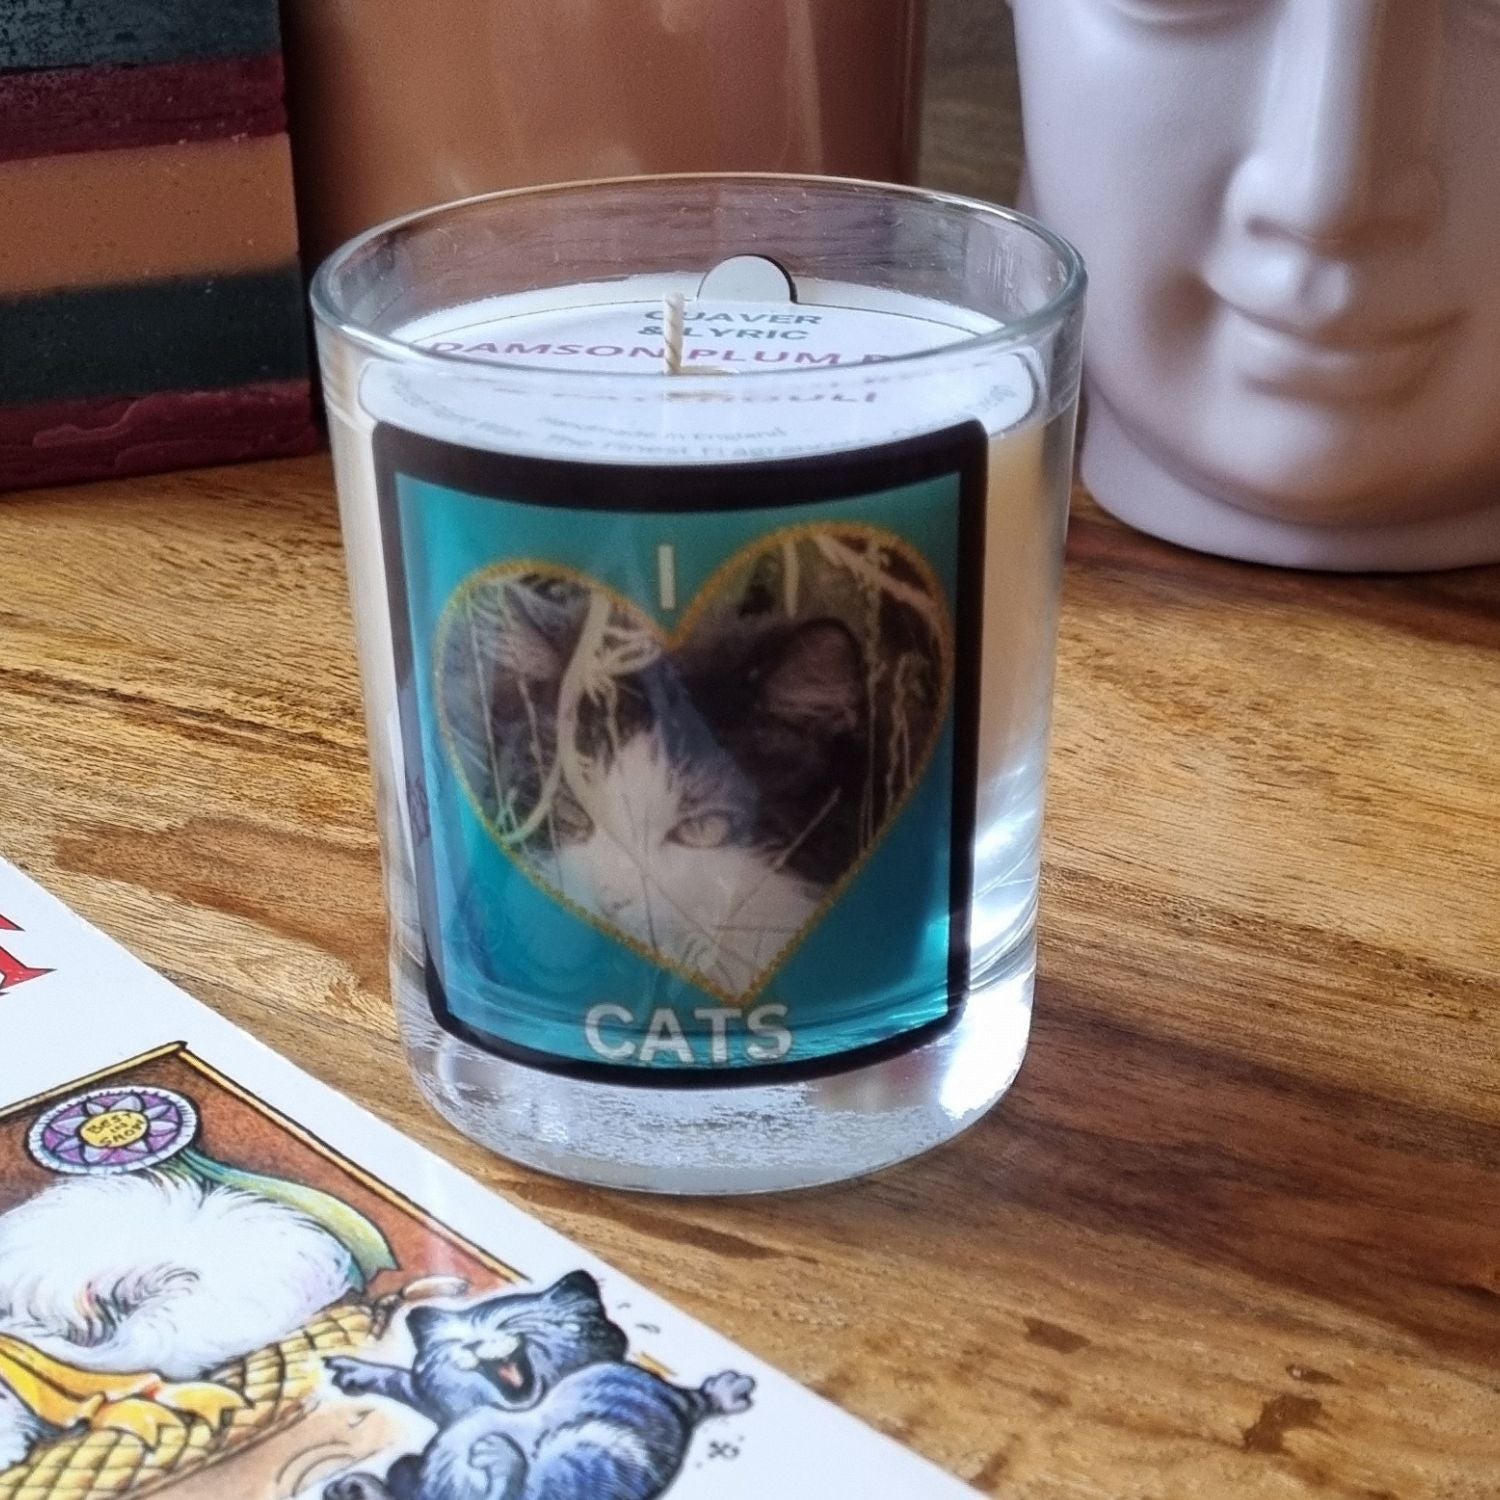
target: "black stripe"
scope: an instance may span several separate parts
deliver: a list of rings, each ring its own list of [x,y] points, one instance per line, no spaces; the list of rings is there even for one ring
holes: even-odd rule
[[[0,5],[0,70],[68,67],[89,64],[139,64],[215,57],[250,56],[281,51],[277,0],[232,0],[226,4],[208,0],[4,0]]]
[[[152,393],[179,389],[222,390],[257,381],[296,379],[308,374],[308,350],[301,271],[296,265],[270,272],[70,291],[0,300],[0,404]]]

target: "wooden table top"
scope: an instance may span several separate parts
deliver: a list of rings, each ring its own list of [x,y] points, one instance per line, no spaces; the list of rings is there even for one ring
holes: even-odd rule
[[[1494,1500],[1500,1472],[1500,569],[1396,580],[1299,576],[1200,558],[1130,534],[1081,500],[1075,512],[1063,624],[1036,1031],[1019,1085],[982,1125],[945,1150],[860,1185],[762,1201],[655,1201],[546,1181],[471,1147],[423,1107],[407,1078],[386,996],[381,900],[356,674],[327,459],[319,458],[9,497],[0,504],[0,851],[199,997],[536,1213],[841,1404],[991,1493],[1036,1500],[1332,1496],[1360,1500]]]

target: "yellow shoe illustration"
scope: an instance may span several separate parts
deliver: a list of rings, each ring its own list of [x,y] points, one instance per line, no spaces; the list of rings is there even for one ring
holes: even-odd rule
[[[216,1431],[228,1413],[247,1407],[246,1397],[229,1387],[210,1382],[171,1382],[155,1372],[103,1372],[87,1370],[49,1355],[23,1340],[0,1334],[0,1378],[39,1419],[62,1430],[84,1425],[93,1430],[107,1429],[132,1434],[153,1450],[168,1429],[184,1427],[187,1419],[198,1418]]]

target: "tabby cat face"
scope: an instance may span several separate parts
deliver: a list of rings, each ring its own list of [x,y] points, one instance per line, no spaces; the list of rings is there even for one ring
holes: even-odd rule
[[[627,1346],[626,1336],[608,1317],[593,1277],[582,1271],[569,1274],[541,1293],[519,1293],[495,1297],[458,1312],[422,1307],[409,1313],[406,1325],[415,1343],[417,1372],[438,1380],[450,1393],[465,1392],[473,1405],[495,1404],[518,1409],[536,1404],[562,1377],[593,1364],[623,1360]]]
[[[597,656],[614,662],[610,670],[581,668],[580,636],[589,595],[564,583],[517,581],[509,586],[492,627],[494,665],[483,697],[490,708],[482,754],[501,768],[495,807],[506,797],[513,822],[538,805],[545,809],[513,850],[565,899],[654,954],[734,998],[747,993],[813,917],[825,893],[859,858],[863,792],[868,776],[866,662],[852,631],[831,617],[797,622],[748,617],[697,631],[674,647],[631,631],[619,616]],[[485,726],[464,724],[466,744],[479,745]]]
[[[568,789],[555,853],[557,884],[565,896],[731,995],[746,991],[811,918],[824,888],[854,856],[838,842],[852,794],[835,764],[839,746],[859,724],[862,685],[858,649],[843,625],[820,622],[763,634],[725,658],[726,643],[660,660],[617,689],[613,733],[589,745],[578,784]]]

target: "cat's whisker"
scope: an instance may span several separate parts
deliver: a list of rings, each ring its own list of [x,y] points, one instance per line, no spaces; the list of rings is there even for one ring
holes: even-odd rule
[[[820,810],[801,831],[794,840],[781,851],[762,877],[730,910],[728,917],[734,917],[755,897],[768,881],[782,873],[788,861],[824,820],[831,814],[841,795],[837,787],[830,795]],[[720,922],[720,929],[724,930],[729,924]]]
[[[743,924],[726,922],[719,925],[716,930],[720,933],[745,934],[770,934],[789,938],[799,932],[801,924],[791,924],[784,926],[768,925],[764,923]]]
[[[644,869],[640,869],[640,876],[648,941],[650,946],[654,949],[661,949],[657,938],[651,896],[651,883],[647,880]]]

